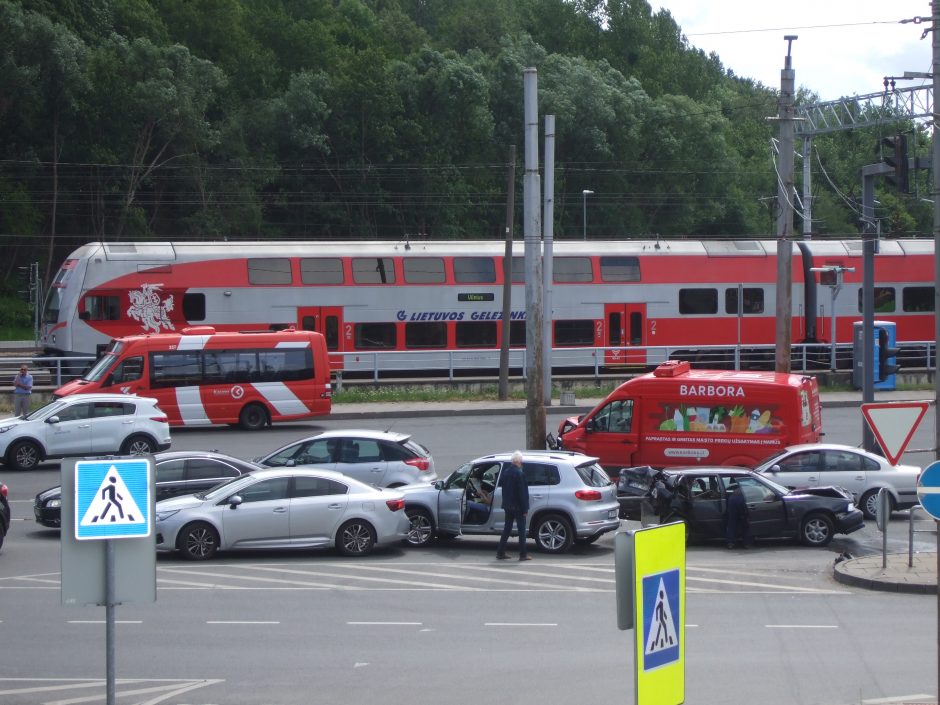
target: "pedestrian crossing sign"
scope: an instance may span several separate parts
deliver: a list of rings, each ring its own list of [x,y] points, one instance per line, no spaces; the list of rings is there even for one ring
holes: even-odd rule
[[[79,540],[148,537],[152,529],[151,505],[152,481],[152,464],[148,457],[86,461],[75,462],[75,537]]]

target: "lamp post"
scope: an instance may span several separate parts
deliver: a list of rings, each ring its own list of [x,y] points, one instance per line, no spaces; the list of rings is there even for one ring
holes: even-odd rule
[[[587,237],[586,236],[587,225],[586,208],[587,197],[590,195],[594,195],[594,191],[586,189],[582,191],[583,203],[583,238],[586,242]]]

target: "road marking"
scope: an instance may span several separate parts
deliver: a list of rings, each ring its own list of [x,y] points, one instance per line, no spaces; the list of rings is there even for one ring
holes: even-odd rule
[[[497,622],[484,623],[484,626],[489,627],[557,627],[558,623],[519,623]]]
[[[207,620],[205,624],[228,625],[247,625],[270,624],[280,624],[280,621],[264,620]]]
[[[155,705],[192,690],[224,682],[224,679],[205,679],[201,680],[183,679],[116,679],[116,697],[147,694],[158,694],[148,700],[139,702],[139,705]],[[83,689],[104,689],[107,682],[103,679],[30,678],[0,678],[0,686],[17,683],[30,683],[51,684],[28,687],[0,688],[0,696],[12,696],[43,693],[49,693]],[[103,702],[103,693],[89,696],[77,697],[48,702],[43,705],[76,705],[80,703]],[[130,685],[143,685],[156,682],[158,685],[132,690],[121,690]]]
[[[401,622],[379,621],[347,621],[346,625],[361,626],[422,626],[423,622]]]
[[[67,624],[104,624],[107,622],[104,620],[67,620]],[[142,624],[144,620],[115,620],[114,624]]]
[[[781,624],[777,625],[773,624],[769,624],[764,626],[767,628],[796,629],[839,629],[838,625],[811,625],[789,624]]]
[[[314,574],[336,578],[336,577],[388,584],[415,586],[425,589],[431,588],[470,591],[482,590],[481,588],[477,588],[462,586],[456,586],[444,584],[382,578],[363,576],[357,576],[341,573],[327,573],[318,571]],[[256,566],[256,570],[268,571],[292,574],[307,574],[303,571],[289,569],[273,568],[265,566]],[[389,569],[390,572],[404,572],[408,574],[414,574],[410,571],[397,571],[394,569]],[[354,569],[354,566],[348,566],[349,569]]]
[[[365,565],[349,566],[353,570],[370,570],[382,572],[399,573],[426,575],[437,578],[446,578],[494,583],[504,583],[537,587],[543,590],[556,589],[568,591],[593,592],[598,591],[592,588],[568,587],[551,588],[542,583],[514,580],[511,575],[522,575],[534,577],[542,577],[559,578],[556,574],[528,570],[507,575],[505,568],[486,566],[465,566],[449,565],[440,567],[451,568],[457,570],[470,570],[497,573],[504,577],[497,578],[468,575],[456,575],[448,573],[417,571]],[[581,576],[565,576],[561,579],[568,581],[587,581],[615,585],[615,578],[605,579]],[[351,575],[354,579],[385,580],[380,578],[360,578]],[[454,585],[449,588],[455,589]]]
[[[781,586],[777,584],[710,578],[703,578],[686,574],[686,582],[709,583],[764,588],[766,588],[772,592],[793,591],[811,594],[825,594],[827,595],[838,594],[850,595],[849,591],[816,588],[796,586]]]

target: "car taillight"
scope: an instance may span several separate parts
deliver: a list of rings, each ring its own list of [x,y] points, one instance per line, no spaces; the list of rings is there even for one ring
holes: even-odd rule
[[[576,499],[577,498],[584,501],[598,501],[602,499],[602,493],[596,490],[579,490],[575,492]]]
[[[391,511],[399,511],[404,509],[405,504],[405,500],[402,498],[395,499],[386,500],[386,504]]]
[[[8,495],[8,489],[6,485],[1,483],[0,484],[0,493],[3,497],[7,497]]]
[[[405,460],[405,463],[411,466],[416,468],[420,471],[424,472],[428,472],[430,469],[430,460],[426,458],[417,457]]]
[[[160,416],[150,417],[150,420],[155,422],[162,423],[167,423],[169,418],[165,415]]]

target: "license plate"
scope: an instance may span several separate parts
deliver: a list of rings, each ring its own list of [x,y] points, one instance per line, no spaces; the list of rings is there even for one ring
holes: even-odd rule
[[[619,514],[619,510],[615,509],[611,510],[609,510],[608,515],[608,519],[613,519],[618,518]]]

